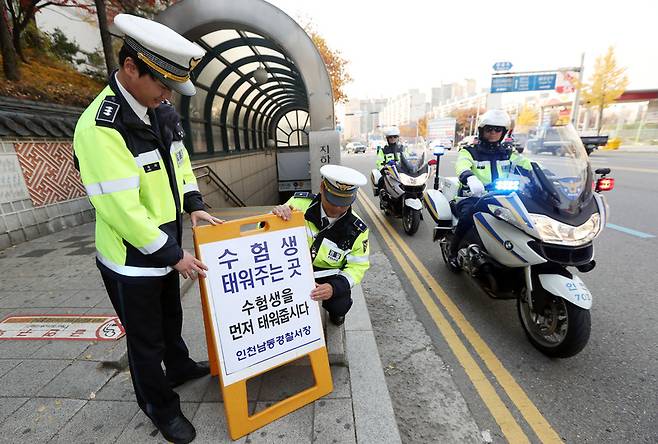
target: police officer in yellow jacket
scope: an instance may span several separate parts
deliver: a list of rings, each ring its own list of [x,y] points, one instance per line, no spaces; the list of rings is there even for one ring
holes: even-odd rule
[[[482,114],[478,123],[478,138],[474,144],[463,148],[459,151],[455,167],[460,184],[459,195],[463,197],[468,189],[468,197],[459,200],[456,206],[456,212],[459,219],[454,235],[450,242],[449,257],[449,264],[454,269],[458,268],[457,254],[461,240],[473,223],[472,217],[477,210],[478,199],[485,191],[486,186],[494,182],[499,178],[504,179],[511,173],[517,172],[530,171],[532,168],[529,160],[513,150],[511,145],[503,143],[504,138],[511,125],[510,115],[503,110],[493,109]]]
[[[398,127],[390,127],[384,131],[387,142],[385,146],[377,149],[377,154],[376,167],[381,171],[381,175],[376,186],[373,190],[375,196],[378,196],[380,191],[384,184],[384,177],[385,173],[384,168],[387,163],[391,161],[400,162],[400,155],[404,152],[404,147],[399,143],[400,137],[400,132]]]
[[[203,220],[213,224],[222,222],[206,213],[182,138],[183,134],[178,115],[168,101],[173,89],[183,95],[194,95],[195,89],[189,78],[189,72],[204,53],[201,48],[160,23],[121,13],[115,19],[115,26],[124,33],[124,44],[119,54],[120,68],[110,76],[109,83],[80,117],[74,133],[75,160],[84,186],[96,211],[96,235],[97,263],[112,303],[126,331],[129,366],[138,404],[170,442],[183,443],[191,442],[195,436],[194,426],[181,413],[179,397],[171,388],[209,373],[208,363],[194,363],[181,336],[182,318],[179,287],[179,273],[185,278],[195,278],[197,274],[205,276],[206,266],[182,248],[182,211],[190,212],[193,225]]]
[[[307,239],[313,264],[316,287],[311,293],[311,299],[322,302],[322,306],[328,311],[332,324],[341,325],[352,304],[351,291],[353,286],[360,283],[369,265],[368,227],[352,210],[351,206],[355,199],[359,186],[365,185],[367,179],[360,173],[350,168],[336,165],[325,165],[320,170],[322,178],[319,195],[303,192],[298,192],[284,204],[274,208],[273,213],[286,220],[290,217],[292,209],[304,212],[307,230]]]

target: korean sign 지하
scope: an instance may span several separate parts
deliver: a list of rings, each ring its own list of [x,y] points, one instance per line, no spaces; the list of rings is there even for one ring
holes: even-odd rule
[[[302,356],[325,345],[318,306],[309,296],[314,286],[313,273],[304,226],[290,228],[265,231],[253,230],[255,234],[200,244],[199,249],[201,260],[209,267],[205,283],[223,384],[227,386]]]

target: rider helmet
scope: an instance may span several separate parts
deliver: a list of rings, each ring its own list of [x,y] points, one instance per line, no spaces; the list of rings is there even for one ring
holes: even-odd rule
[[[496,149],[500,144],[511,125],[511,119],[509,115],[506,111],[499,109],[493,109],[487,111],[481,115],[478,124],[478,138],[480,142],[480,145],[484,145],[485,148]],[[499,139],[495,142],[489,142],[484,133],[490,131],[501,133]]]
[[[389,137],[398,136],[400,135],[400,131],[398,127],[390,127],[385,130],[385,137]]]
[[[387,143],[392,144],[392,142],[388,139],[391,138],[398,137],[398,139],[400,135],[400,131],[398,127],[388,127],[384,132],[384,134],[386,138]]]

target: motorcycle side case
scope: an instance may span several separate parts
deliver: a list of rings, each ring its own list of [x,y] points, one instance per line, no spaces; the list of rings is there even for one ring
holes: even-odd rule
[[[550,293],[566,300],[581,308],[588,310],[592,308],[592,297],[590,292],[580,278],[574,275],[572,280],[564,276],[555,274],[539,274],[538,277],[542,287]]]
[[[509,267],[525,267],[547,262],[544,258],[531,249],[527,243],[533,239],[517,228],[503,221],[496,218],[492,214],[478,212],[474,215],[475,225],[480,238],[489,254],[498,262]]]
[[[434,189],[429,189],[423,192],[423,198],[431,216],[437,224],[446,225],[446,221],[450,221],[450,225],[452,225],[453,217],[449,202],[442,192]]]
[[[371,183],[373,187],[377,186],[378,183],[380,178],[381,178],[381,174],[380,170],[376,169],[372,169],[371,172],[370,177]]]

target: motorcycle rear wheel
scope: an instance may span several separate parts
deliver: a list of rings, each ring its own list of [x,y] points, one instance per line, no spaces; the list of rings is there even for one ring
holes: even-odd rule
[[[412,235],[416,233],[419,227],[420,219],[420,210],[412,209],[405,207],[403,213],[403,226],[404,230],[407,235]]]
[[[548,357],[565,358],[571,357],[582,351],[589,339],[591,328],[591,316],[589,310],[583,309],[559,297],[547,294],[548,299],[545,310],[542,314],[531,311],[524,296],[517,299],[517,313],[527,337],[533,346]]]

